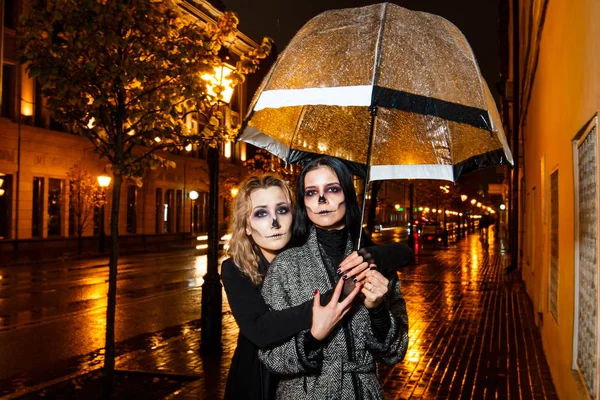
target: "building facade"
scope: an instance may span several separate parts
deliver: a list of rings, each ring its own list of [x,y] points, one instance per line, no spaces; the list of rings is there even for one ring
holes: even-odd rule
[[[30,254],[38,252],[40,256],[68,252],[76,246],[76,232],[70,202],[68,171],[78,163],[95,177],[105,171],[107,161],[99,160],[87,138],[70,134],[53,120],[46,109],[36,81],[28,77],[24,66],[19,65],[16,42],[17,19],[23,4],[19,1],[5,0],[2,35],[2,65],[0,123],[0,255],[6,256],[16,249]],[[133,246],[155,247],[159,245],[190,243],[190,239],[207,229],[208,171],[206,148],[194,146],[177,154],[170,153],[162,155],[175,163],[175,167],[147,172],[140,187],[134,182],[125,182],[122,189],[119,231],[124,249]],[[220,200],[219,217],[221,231],[226,228],[229,216],[230,191],[245,173],[242,163],[248,155],[245,143],[227,143],[221,147],[221,187],[223,194]],[[269,66],[264,64],[256,75],[237,87],[226,111],[229,124],[239,125],[251,96]],[[199,24],[215,20],[222,13],[208,1],[179,1],[179,5],[188,18],[196,19]],[[84,251],[97,251],[101,213],[97,208],[90,223],[83,233]],[[259,45],[240,32],[226,56],[234,63],[237,55]],[[105,194],[108,201],[104,208],[110,210],[111,189],[109,185]],[[108,236],[109,212],[105,212],[104,228]],[[191,116],[187,122],[190,129],[198,129]],[[199,193],[196,200],[189,199],[192,191]]]
[[[511,232],[521,232],[518,243],[520,268],[536,317],[536,324],[541,333],[545,353],[559,398],[564,399],[598,399],[600,369],[600,300],[598,290],[600,286],[599,253],[599,188],[598,111],[600,107],[600,28],[596,20],[600,12],[600,1],[564,0],[504,1],[505,33],[512,48],[505,52],[506,89],[504,97],[515,126],[519,136],[520,164],[513,185],[518,185],[518,225]]]

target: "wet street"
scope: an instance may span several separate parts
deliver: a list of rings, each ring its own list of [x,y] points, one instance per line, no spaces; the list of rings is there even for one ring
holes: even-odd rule
[[[491,235],[487,245],[479,240],[479,234],[473,234],[445,248],[424,248],[415,264],[402,269],[399,273],[409,316],[409,348],[404,361],[392,367],[382,366],[379,372],[388,399],[556,399],[555,392],[532,313],[531,305],[518,274],[507,275],[505,271],[509,255],[503,244]],[[123,258],[119,282],[119,307],[117,313],[117,369],[180,374],[197,378],[167,398],[190,399],[211,399],[222,398],[230,360],[235,348],[238,330],[224,296],[223,319],[223,354],[215,358],[200,356],[199,336],[200,287],[205,269],[205,257],[179,253]],[[91,265],[70,266],[46,265],[34,268],[14,267],[2,270],[0,307],[3,326],[0,335],[0,358],[12,361],[1,366],[4,391],[24,390],[23,385],[31,385],[100,366],[104,329],[104,302],[106,267]],[[386,240],[395,241],[401,236],[399,231],[382,232]]]
[[[104,345],[106,298],[108,273],[107,260],[94,260],[29,266],[17,265],[0,268],[0,360],[0,395],[14,391],[24,385],[28,386],[101,364],[102,360],[101,350]],[[160,331],[199,318],[202,277],[206,272],[206,256],[195,256],[189,251],[171,253],[121,257],[119,266],[116,323],[116,340],[120,345],[118,351],[122,354],[144,346],[149,339],[144,334]]]

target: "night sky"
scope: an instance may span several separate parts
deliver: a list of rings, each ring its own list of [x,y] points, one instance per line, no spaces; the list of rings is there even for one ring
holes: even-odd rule
[[[332,9],[356,7],[379,3],[381,1],[357,0],[223,0],[225,6],[239,15],[241,31],[259,43],[263,36],[268,36],[274,39],[277,49],[281,52],[298,29],[311,18],[328,9]],[[409,9],[428,12],[442,16],[456,25],[465,35],[472,47],[483,74],[493,93],[499,74],[498,45],[498,0],[395,0],[394,3]]]

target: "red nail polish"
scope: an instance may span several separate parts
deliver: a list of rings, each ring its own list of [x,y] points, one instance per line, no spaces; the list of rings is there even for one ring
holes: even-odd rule
[[[316,295],[318,293],[318,289],[315,289],[314,291],[314,295]]]

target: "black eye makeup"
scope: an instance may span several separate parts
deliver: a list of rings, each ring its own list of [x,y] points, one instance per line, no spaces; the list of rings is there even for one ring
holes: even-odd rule
[[[313,189],[309,189],[307,190],[306,190],[304,194],[306,198],[307,197],[311,197],[317,194],[317,191]]]
[[[263,218],[267,216],[268,216],[268,212],[262,209],[258,209],[260,210],[256,210],[253,214],[253,217],[258,218]]]
[[[342,191],[341,185],[335,184],[336,185],[329,186],[327,189],[327,191],[333,193],[337,193]]]
[[[283,215],[286,214],[290,212],[290,208],[287,206],[281,206],[276,209],[277,214]]]

